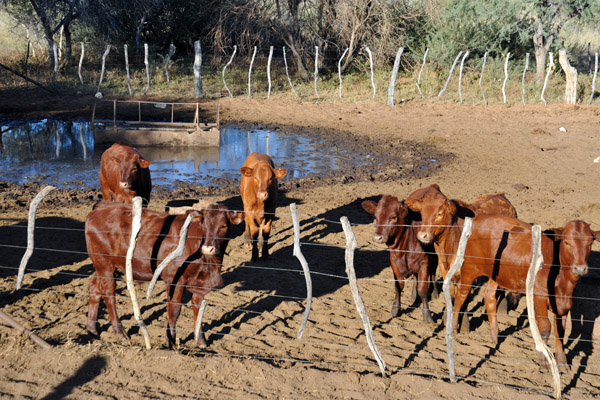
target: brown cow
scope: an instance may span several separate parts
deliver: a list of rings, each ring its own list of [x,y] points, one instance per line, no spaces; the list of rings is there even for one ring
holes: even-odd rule
[[[401,295],[407,278],[415,274],[417,291],[422,301],[423,320],[427,323],[433,323],[428,304],[428,293],[430,276],[434,276],[437,263],[437,258],[431,247],[425,249],[416,237],[420,224],[420,219],[417,213],[411,211],[395,197],[384,194],[378,203],[367,200],[362,202],[363,209],[376,217],[376,228],[373,239],[376,243],[386,244],[390,252],[390,262],[395,278],[395,298],[391,312],[393,317],[400,315]]]
[[[190,212],[195,216],[189,226],[185,249],[182,255],[171,262],[160,275],[167,287],[167,312],[168,318],[167,337],[170,345],[175,344],[176,332],[175,325],[181,309],[182,296],[185,289],[192,294],[192,305],[195,321],[198,314],[198,309],[204,297],[211,289],[222,285],[221,271],[222,259],[230,236],[231,224],[240,224],[243,218],[243,213],[229,211],[224,205],[214,204],[203,210]],[[87,330],[97,336],[96,324],[100,300],[104,299],[115,333],[125,334],[116,310],[114,273],[116,269],[125,273],[125,256],[127,252],[131,230],[132,207],[126,204],[104,201],[97,204],[86,220],[85,231],[87,250],[96,271],[92,276],[89,287],[90,292]],[[150,281],[157,267],[178,245],[180,230],[187,215],[175,215],[144,209],[142,216],[142,225],[132,262],[134,279],[138,281]],[[207,347],[204,336],[201,331],[197,343],[202,348]]]
[[[142,157],[135,148],[119,143],[115,143],[101,155],[100,183],[104,200],[121,202],[131,204],[134,196],[141,196],[145,201],[145,205],[148,204],[152,187],[151,178],[149,168],[150,162]]]
[[[458,326],[458,314],[471,288],[473,281],[480,276],[486,276],[490,279],[484,294],[484,301],[490,323],[492,341],[497,345],[498,339],[498,327],[496,315],[496,289],[500,287],[515,292],[524,292],[526,288],[526,279],[532,256],[531,225],[514,218],[498,215],[479,215],[473,219],[472,233],[465,250],[465,257],[454,305],[453,324],[454,331]],[[566,318],[572,304],[571,296],[579,278],[587,273],[588,268],[587,261],[590,254],[592,242],[600,237],[600,231],[592,231],[587,223],[578,220],[567,223],[564,228],[546,230],[542,237],[542,251],[544,262],[542,269],[537,273],[534,289],[534,306],[537,323],[542,336],[547,343],[551,330],[551,326],[548,316],[548,308],[556,315],[553,322],[556,335],[556,359],[562,371],[568,368],[562,343]],[[540,352],[540,364],[547,368],[546,358]],[[556,323],[559,318],[563,318],[561,326]]]
[[[251,241],[252,251],[251,261],[256,261],[258,257],[258,247],[262,248],[262,259],[268,259],[268,239],[270,235],[272,222],[277,204],[277,180],[287,175],[287,169],[275,168],[272,159],[267,155],[254,152],[249,155],[240,170],[242,174],[240,189],[245,215],[245,239]]]

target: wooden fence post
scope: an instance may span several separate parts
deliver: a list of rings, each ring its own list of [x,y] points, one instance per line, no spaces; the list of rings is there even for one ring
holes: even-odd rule
[[[535,224],[532,229],[532,260],[528,272],[526,282],[526,294],[528,318],[530,327],[535,344],[536,350],[543,353],[549,363],[553,377],[554,390],[554,394],[557,399],[561,397],[560,377],[556,361],[552,353],[544,342],[540,334],[537,324],[534,302],[534,287],[537,272],[542,268],[543,262],[543,256],[541,250],[541,227]]]
[[[453,328],[452,324],[453,316],[453,307],[450,289],[450,285],[455,274],[462,266],[464,262],[464,255],[467,243],[472,231],[472,218],[466,216],[464,223],[463,228],[459,242],[456,256],[454,261],[444,280],[443,289],[446,305],[446,336],[448,359],[450,380],[454,383],[456,382],[452,336]]]
[[[142,199],[140,196],[136,196],[133,200],[132,207],[132,224],[130,240],[125,262],[127,288],[132,302],[133,312],[144,338],[146,349],[151,349],[150,337],[142,318],[140,308],[138,303],[135,285],[133,280],[132,261],[139,233],[141,228],[142,212]]]
[[[426,58],[429,50],[427,47],[423,57],[423,61],[418,75],[418,79],[416,85],[419,93],[422,98],[424,98],[420,86],[420,82],[423,70],[426,62]]]
[[[462,97],[462,83],[463,69],[465,60],[469,54],[469,53],[468,49],[464,54],[462,59],[461,62],[459,72],[459,100],[462,105],[463,100]]]
[[[479,81],[479,85],[482,96],[484,101],[484,105],[488,106],[487,105],[487,102],[482,85],[482,81],[484,73],[488,52],[486,51],[484,54],[482,68]]]
[[[132,96],[132,90],[131,86],[130,73],[128,57],[128,45],[124,43],[124,54],[126,71],[127,79],[127,84],[129,95]]]
[[[81,42],[81,53],[78,68],[78,74],[81,84],[82,92],[84,88],[84,81],[82,75],[82,65],[85,53],[85,51],[84,42]]]
[[[28,336],[31,340],[39,346],[44,349],[49,349],[51,346],[45,341],[38,336],[33,333],[11,317],[11,316],[7,314],[0,310],[0,319],[8,324],[18,331],[20,334]]]
[[[598,54],[596,51],[595,56],[595,64],[593,77],[592,82],[592,88],[590,97],[589,102],[589,104],[591,104],[594,96],[595,90],[595,85],[598,68]]]
[[[314,87],[317,99],[321,98],[319,96],[319,94],[317,89],[318,69],[318,46],[315,46],[315,63],[314,68],[315,66],[314,73]]]
[[[354,256],[354,251],[358,246],[356,239],[353,232],[349,221],[347,217],[343,216],[340,219],[346,238],[346,249],[345,254],[346,268],[346,272],[348,276],[351,290],[356,307],[361,317],[365,331],[365,335],[369,346],[379,366],[382,375],[385,375],[386,364],[374,340],[370,321],[364,304],[361,297],[357,283],[353,262]]]
[[[203,98],[202,78],[201,71],[202,59],[202,55],[201,44],[200,40],[194,41],[194,47],[195,55],[193,67],[194,75],[194,82],[195,94],[196,98]]]
[[[224,67],[222,71],[222,77],[223,83],[230,97],[234,97],[233,96],[226,83],[225,78],[225,72],[227,68],[232,62],[235,55],[237,51],[237,45],[234,45],[234,47],[233,52],[229,61]]]
[[[442,89],[439,93],[437,97],[440,99],[442,94],[446,91],[448,85],[451,79],[452,74],[455,67],[458,61],[462,54],[462,51],[460,51],[454,61],[449,72],[449,74],[444,86]]]
[[[53,70],[53,86],[56,82],[56,76],[58,69],[58,65],[59,61],[58,58],[56,42],[53,42],[53,48],[52,46],[54,63]]]
[[[168,84],[170,84],[170,78],[168,69],[171,58],[173,55],[175,51],[175,47],[173,43],[170,44],[169,52],[165,60],[165,65],[164,67],[166,79]]]
[[[28,62],[30,51],[31,46],[31,42],[29,38],[29,32],[27,29],[27,38],[28,40],[27,45],[27,49],[25,62],[24,69],[24,76],[27,77],[28,75]],[[26,87],[28,90],[29,86],[29,82],[26,78]]]
[[[291,80],[289,74],[287,60],[286,55],[285,46],[283,46],[283,54],[285,67],[286,73],[287,78],[290,86],[292,90],[296,97],[298,97],[298,93],[296,92],[294,88]]]
[[[248,98],[252,97],[251,96],[251,78],[253,65],[257,51],[257,46],[254,46],[254,49],[250,64],[249,68],[248,79]]]
[[[303,269],[307,288],[307,302],[303,320],[297,335],[298,340],[302,337],[310,312],[312,301],[312,281],[308,264],[300,249],[300,229],[296,206],[293,202],[290,206],[291,214],[293,222],[294,236],[293,256],[297,257]]]
[[[203,299],[199,308],[199,309],[195,323],[194,334],[194,338],[197,344],[200,335],[203,316],[204,313],[207,305],[206,301],[203,297]]]
[[[47,194],[55,188],[54,186],[45,186],[35,197],[30,204],[28,220],[27,237],[27,246],[26,251],[20,263],[16,285],[17,290],[21,289],[26,266],[34,250],[34,240],[35,222],[37,209],[40,203]]]
[[[370,66],[370,74],[371,82],[373,89],[373,99],[375,98],[376,94],[376,88],[374,80],[373,61],[372,53],[370,49],[367,47],[366,46],[365,51],[368,53]]]
[[[576,100],[577,76],[577,71],[575,67],[571,66],[565,48],[559,50],[559,62],[561,66],[565,73],[566,80],[565,95],[565,102],[568,104],[576,104]]]
[[[150,78],[149,57],[149,53],[148,44],[144,42],[144,52],[145,56],[144,57],[144,61],[146,72],[146,78],[147,83],[146,87],[144,91],[144,95],[146,95],[150,87]]]
[[[107,57],[110,51],[111,47],[111,45],[107,45],[105,52],[103,54],[102,59],[101,74],[99,80],[97,91],[97,93],[101,93],[100,91],[103,78],[105,70],[106,57]]]
[[[502,87],[503,101],[504,105],[507,102],[505,88],[508,78],[508,65],[510,54],[510,52],[507,52],[507,53],[504,65],[504,72],[505,76]]]
[[[398,71],[400,63],[401,56],[404,50],[404,47],[400,47],[397,52],[394,63],[392,74],[388,88],[388,106],[394,106],[394,99],[395,85]]]
[[[541,94],[541,99],[544,103],[546,106],[546,101],[544,97],[544,93],[547,86],[547,83],[550,75],[555,64],[554,65],[553,58],[553,54],[551,51],[549,54],[549,63],[547,72],[545,78]]]
[[[270,98],[271,89],[272,85],[271,76],[271,63],[273,54],[274,46],[270,46],[268,61],[267,67],[268,87],[268,94],[267,98]]]
[[[338,69],[339,87],[339,97],[341,100],[342,96],[342,80],[341,67],[341,63],[343,59],[349,50],[349,48],[346,48],[343,53],[338,62]]]
[[[526,71],[528,70],[530,53],[526,53],[526,60],[525,65],[522,76],[522,97],[523,105],[527,104],[526,103],[525,98],[525,79]]]

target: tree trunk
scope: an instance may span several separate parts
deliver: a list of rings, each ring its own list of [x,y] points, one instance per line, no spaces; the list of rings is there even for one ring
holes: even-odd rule
[[[306,68],[304,61],[302,57],[299,53],[295,45],[295,41],[291,34],[288,33],[286,39],[284,39],[285,43],[290,49],[292,53],[297,70],[297,72],[301,79],[305,80],[305,81],[309,79],[309,75]]]
[[[535,53],[536,63],[536,82],[539,84],[543,84],[544,79],[545,75],[545,68],[546,64],[547,50],[544,44],[544,39],[543,34],[536,32],[533,36],[533,40]]]
[[[70,29],[70,23],[65,23],[64,27],[65,45],[65,50],[64,52],[62,65],[65,66],[70,64],[72,60],[72,35]]]

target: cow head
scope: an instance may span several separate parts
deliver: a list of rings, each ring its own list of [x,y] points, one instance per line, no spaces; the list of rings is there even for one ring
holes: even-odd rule
[[[581,276],[586,275],[588,271],[588,261],[591,251],[591,247],[594,240],[600,240],[600,231],[592,231],[589,225],[585,222],[580,220],[571,221],[563,228],[556,228],[543,231],[545,235],[558,244],[559,257],[561,268],[566,267],[576,279]]]
[[[364,210],[369,213],[375,215],[376,221],[376,228],[372,239],[377,243],[391,245],[396,237],[402,234],[405,229],[405,218],[408,213],[408,208],[395,197],[384,194],[378,203],[366,200],[361,203]]]
[[[245,176],[254,180],[255,184],[254,186],[256,190],[256,198],[261,201],[266,201],[269,197],[269,189],[273,184],[275,179],[280,179],[286,176],[288,170],[280,168],[275,169],[267,162],[257,162],[253,168],[245,167],[240,168],[240,172]]]
[[[418,240],[425,244],[430,244],[438,239],[441,234],[455,221],[457,212],[456,204],[442,193],[438,185],[434,184],[426,188],[420,189],[410,194],[405,203],[410,209],[421,213],[422,225],[420,230],[417,235]]]
[[[240,211],[229,211],[226,206],[219,204],[210,204],[206,208],[196,211],[189,210],[194,215],[193,222],[197,222],[201,224],[204,232],[204,239],[201,249],[203,256],[222,258],[225,252],[228,242],[231,237],[231,224],[238,224],[243,221],[244,213]]]
[[[150,161],[143,158],[132,148],[131,151],[123,157],[110,157],[119,167],[119,186],[123,189],[131,189],[140,178],[142,172],[141,170],[149,167]]]

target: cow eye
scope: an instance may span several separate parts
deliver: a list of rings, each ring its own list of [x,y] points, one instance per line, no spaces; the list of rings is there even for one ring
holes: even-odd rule
[[[223,224],[221,227],[221,229],[227,229],[227,224]]]
[[[565,246],[568,246],[569,248],[570,244],[568,241],[564,241]]]

